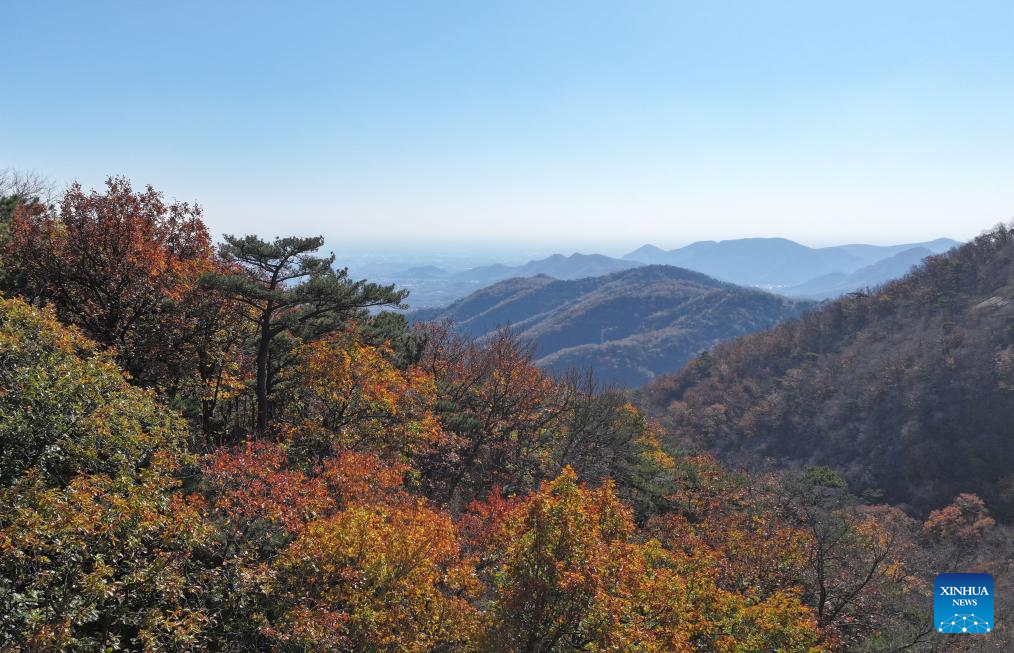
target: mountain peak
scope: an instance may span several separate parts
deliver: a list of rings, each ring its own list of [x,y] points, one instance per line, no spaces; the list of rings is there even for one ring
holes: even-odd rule
[[[649,254],[650,255],[665,254],[666,251],[652,244],[646,244],[623,256],[623,258],[636,258],[637,255]]]

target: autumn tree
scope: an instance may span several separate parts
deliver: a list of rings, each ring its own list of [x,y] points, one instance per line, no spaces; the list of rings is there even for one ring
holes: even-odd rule
[[[628,611],[623,600],[633,580],[628,574],[637,573],[635,553],[626,543],[635,528],[629,512],[615,496],[610,485],[595,492],[581,488],[573,471],[567,468],[562,475],[503,516],[505,521],[497,526],[501,531],[484,554],[495,584],[497,599],[488,616],[484,644],[489,650],[530,651],[576,650],[588,644],[620,646],[623,641],[616,619]]]
[[[281,420],[284,437],[309,456],[324,457],[351,450],[376,452],[401,461],[429,454],[445,440],[446,436],[432,411],[437,397],[433,377],[415,365],[400,369],[393,362],[394,350],[385,343],[375,346],[368,345],[358,327],[350,327],[296,347],[293,353],[293,363],[286,374],[288,388]]]
[[[230,447],[222,447],[203,457],[201,468],[201,486],[212,516],[216,519],[223,537],[223,557],[252,555],[258,560],[268,559],[310,523],[334,513],[346,506],[364,501],[381,502],[405,499],[404,479],[409,469],[406,465],[389,463],[372,453],[350,452],[309,462],[300,454],[293,455],[292,447],[281,443],[253,440]]]
[[[204,457],[202,468],[203,491],[213,516],[218,518],[223,544],[223,556],[268,558],[285,540],[315,518],[335,510],[335,499],[328,492],[328,487],[320,476],[297,468],[290,464],[288,453],[281,444],[253,441],[230,447],[220,448]]]
[[[812,618],[791,587],[784,587],[764,597],[724,590],[716,584],[718,566],[705,549],[688,554],[681,544],[669,550],[656,540],[643,541],[638,538],[631,514],[619,499],[610,481],[595,489],[580,486],[573,471],[569,469],[528,497],[506,502],[494,495],[491,506],[476,504],[465,522],[480,552],[479,569],[491,580],[496,596],[486,618],[480,646],[483,650],[536,652],[598,650],[680,651],[813,650],[818,635]]]
[[[414,499],[398,503],[355,502],[336,514],[309,524],[275,561],[280,595],[286,607],[270,632],[284,650],[357,651],[427,651],[466,648],[474,635],[477,614],[469,599],[475,598],[477,587],[469,565],[462,557],[456,531],[450,517]]]
[[[565,409],[557,384],[533,365],[531,346],[518,340],[508,329],[501,329],[480,343],[455,334],[444,325],[430,324],[417,327],[425,334],[425,347],[418,365],[436,380],[438,393],[436,411],[442,426],[454,436],[446,441],[449,448],[440,451],[421,469],[439,493],[451,502],[466,504],[472,498],[483,496],[495,485],[509,486],[511,492],[532,489],[553,470],[546,470],[555,429]]]
[[[457,530],[449,515],[406,491],[404,481],[408,467],[386,463],[373,453],[347,452],[310,463],[281,443],[254,441],[209,455],[202,470],[212,521],[221,532],[222,580],[229,593],[246,598],[229,606],[229,627],[238,641],[261,643],[277,650],[366,650],[423,651],[467,645],[473,637],[478,612],[472,604],[479,590],[469,562],[461,551]]]
[[[519,339],[510,329],[501,328],[483,338],[474,339],[455,333],[448,323],[415,324],[414,334],[422,346],[416,365],[435,380],[436,394],[434,409],[444,433],[433,455],[417,462],[432,494],[460,507],[498,485],[510,492],[525,492],[569,466],[594,483],[608,477],[615,479],[624,498],[636,502],[639,514],[648,514],[664,496],[670,458],[661,448],[660,432],[620,392],[599,386],[592,375],[571,374],[559,379],[551,378],[534,364],[532,344]]]
[[[661,430],[629,402],[625,393],[599,385],[592,373],[573,373],[566,376],[558,386],[561,393],[559,400],[564,409],[559,419],[551,455],[556,463],[555,474],[566,467],[571,467],[587,482],[597,483],[607,478],[613,479],[622,498],[633,506],[641,519],[661,509],[671,488],[673,458],[661,448]]]
[[[33,171],[27,171],[10,168],[0,170],[0,197],[15,197],[27,200],[33,199],[43,203],[48,203],[52,198],[54,190],[54,184],[43,175]]]
[[[996,524],[984,503],[978,496],[968,493],[962,493],[949,505],[941,509],[932,511],[922,527],[923,534],[928,538],[938,540],[954,539],[965,542],[970,542],[981,538],[983,534]]]
[[[179,354],[189,337],[187,313],[180,305],[194,300],[193,291],[198,277],[216,268],[209,235],[198,207],[179,202],[169,203],[151,187],[136,193],[125,178],[109,178],[104,193],[87,193],[76,183],[64,195],[55,211],[35,211],[21,205],[13,217],[12,238],[4,253],[25,276],[36,294],[54,305],[61,320],[76,325],[97,342],[115,348],[117,361],[143,384],[158,384],[179,375]]]
[[[23,274],[13,267],[10,261],[4,261],[3,253],[6,249],[11,237],[12,223],[14,215],[18,210],[37,215],[45,211],[51,202],[53,191],[53,184],[39,174],[10,169],[0,170],[0,291],[9,295],[27,292],[27,282]]]
[[[263,434],[271,417],[271,399],[274,383],[270,362],[273,346],[281,336],[290,335],[315,337],[341,327],[347,319],[372,307],[398,305],[408,293],[363,280],[351,281],[347,269],[333,269],[334,255],[323,257],[313,255],[323,244],[323,237],[296,238],[277,238],[271,243],[252,235],[241,237],[227,235],[219,250],[223,258],[238,267],[238,272],[207,276],[203,287],[218,289],[251,309],[248,318],[256,328],[255,349],[256,431]]]
[[[714,581],[718,587],[731,592],[747,592],[758,598],[764,598],[786,588],[803,586],[809,539],[790,517],[778,492],[777,479],[766,477],[756,478],[726,470],[710,455],[676,457],[673,470],[672,493],[665,500],[666,511],[651,518],[646,525],[645,531],[671,549],[701,552],[717,566]]]
[[[825,644],[850,648],[874,633],[880,620],[895,616],[895,608],[889,599],[906,575],[903,551],[906,517],[898,510],[876,511],[862,508],[849,493],[845,480],[826,467],[812,467],[799,474],[785,476],[783,491],[795,524],[806,533],[808,540],[804,548],[806,557],[803,582],[805,599],[813,607]],[[917,631],[912,637],[921,637]]]
[[[0,170],[0,247],[5,246],[10,237],[11,222],[16,211],[19,207],[26,206],[32,207],[37,210],[45,210],[51,201],[54,188],[51,182],[39,174],[11,169]]]

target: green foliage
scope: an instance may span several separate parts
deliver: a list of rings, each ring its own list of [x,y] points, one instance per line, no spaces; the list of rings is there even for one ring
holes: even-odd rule
[[[4,650],[47,650],[100,651],[115,650],[182,651],[198,649],[209,620],[201,606],[202,572],[194,557],[209,533],[198,507],[174,491],[179,484],[167,476],[162,462],[134,476],[79,476],[64,488],[47,488],[33,476],[0,491],[0,647]]]
[[[341,328],[349,318],[366,315],[366,309],[389,305],[399,306],[408,292],[395,290],[393,285],[384,286],[362,280],[352,282],[346,269],[334,270],[334,255],[323,257],[313,255],[323,244],[323,237],[286,237],[269,242],[252,235],[241,237],[226,235],[219,254],[235,267],[233,271],[206,275],[202,281],[203,288],[218,291],[247,307],[246,315],[257,331],[255,350],[256,370],[255,389],[257,406],[256,431],[264,434],[272,415],[270,400],[275,387],[272,360],[284,359],[294,342],[284,343],[285,338],[312,339]]]
[[[805,469],[803,476],[806,482],[814,486],[842,490],[847,489],[847,484],[841,476],[829,468],[822,466],[812,466]]]
[[[182,453],[186,437],[183,421],[155,402],[150,393],[130,386],[108,354],[74,330],[58,323],[51,311],[36,309],[17,299],[0,299],[0,451],[0,484],[8,486],[31,470],[48,485],[64,485],[77,473],[104,473],[115,475],[147,465],[155,452]]]
[[[403,368],[419,363],[425,343],[425,337],[411,330],[409,323],[404,314],[385,310],[372,315],[361,321],[359,326],[365,340],[376,348],[386,344],[391,347],[392,360],[398,367]]]
[[[393,285],[384,286],[362,280],[354,281],[349,278],[347,269],[333,269],[334,255],[323,257],[313,255],[323,244],[323,237],[295,238],[279,238],[270,243],[250,234],[242,238],[226,235],[219,252],[225,259],[238,265],[242,273],[210,275],[205,280],[206,286],[219,288],[255,309],[261,319],[267,318],[269,325],[268,333],[273,337],[284,332],[313,336],[320,335],[336,328],[352,315],[361,313],[366,308],[399,304],[408,292],[395,290]]]

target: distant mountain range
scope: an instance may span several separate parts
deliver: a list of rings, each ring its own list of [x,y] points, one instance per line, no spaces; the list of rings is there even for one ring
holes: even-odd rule
[[[511,325],[521,336],[536,343],[537,364],[553,372],[592,367],[599,378],[611,383],[631,387],[644,383],[660,373],[678,370],[691,356],[724,340],[770,327],[810,308],[812,304],[722,282],[697,272],[669,266],[650,265],[599,276],[564,281],[544,275],[507,279],[475,292],[445,308],[412,312],[413,320],[451,320],[459,331],[479,338],[501,325]]]
[[[411,291],[408,302],[414,309],[444,306],[481,288],[508,278],[547,275],[560,280],[571,280],[604,275],[650,264],[671,265],[701,272],[717,279],[745,286],[752,286],[798,298],[826,299],[859,289],[878,286],[901,276],[927,256],[944,252],[957,245],[957,241],[943,238],[928,242],[885,246],[858,244],[819,248],[811,248],[783,238],[751,238],[725,241],[699,241],[681,248],[667,251],[652,245],[645,245],[619,259],[599,254],[554,255],[519,265],[492,264],[456,272],[430,265],[414,267],[385,274],[374,274],[372,278],[396,284]]]
[[[555,254],[543,259],[533,260],[523,265],[512,266],[501,264],[482,266],[459,272],[451,272],[435,266],[421,266],[379,276],[382,280],[395,283],[410,291],[410,306],[421,308],[446,305],[455,300],[486,286],[508,278],[547,275],[559,280],[567,280],[600,276],[640,266],[642,263],[613,258],[604,255],[575,253],[569,256]]]
[[[888,282],[904,276],[928,257],[934,255],[934,251],[926,247],[917,246],[901,251],[894,255],[861,268],[851,273],[835,272],[826,274],[799,285],[780,289],[780,293],[788,296],[821,299],[834,298],[859,289],[878,287]]]
[[[925,249],[931,254],[943,253],[959,243],[946,237],[923,243],[882,246],[858,244],[818,248],[812,248],[784,238],[748,238],[722,241],[699,241],[681,248],[666,251],[652,245],[645,245],[623,256],[624,260],[649,264],[673,265],[699,271],[719,279],[741,285],[756,286],[783,293],[798,287],[805,287],[816,296],[832,296],[831,286],[843,284],[849,274],[912,249]],[[876,278],[872,272],[859,279],[875,278],[875,283],[881,283],[891,278]],[[828,276],[828,285],[823,285],[816,280]],[[847,288],[852,291],[860,286]]]
[[[598,276],[638,267],[642,263],[612,258],[601,254],[587,254],[575,253],[569,256],[555,254],[546,258],[532,261],[520,266],[493,265],[475,268],[452,276],[456,279],[477,282],[491,282],[513,277],[523,277],[539,275],[545,275],[562,280],[567,280]]]

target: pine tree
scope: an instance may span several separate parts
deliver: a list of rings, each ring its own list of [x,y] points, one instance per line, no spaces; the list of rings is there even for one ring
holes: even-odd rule
[[[325,257],[313,255],[323,244],[323,237],[287,237],[268,242],[254,235],[239,237],[226,235],[220,249],[221,256],[238,267],[235,273],[210,275],[204,279],[205,286],[218,289],[251,308],[250,318],[257,326],[256,359],[256,430],[259,435],[265,433],[270,416],[270,399],[272,388],[269,366],[272,345],[280,336],[312,329],[311,335],[318,336],[335,330],[352,316],[370,307],[400,306],[408,291],[395,290],[394,286],[350,280],[347,268],[336,270],[332,267],[334,254]]]

